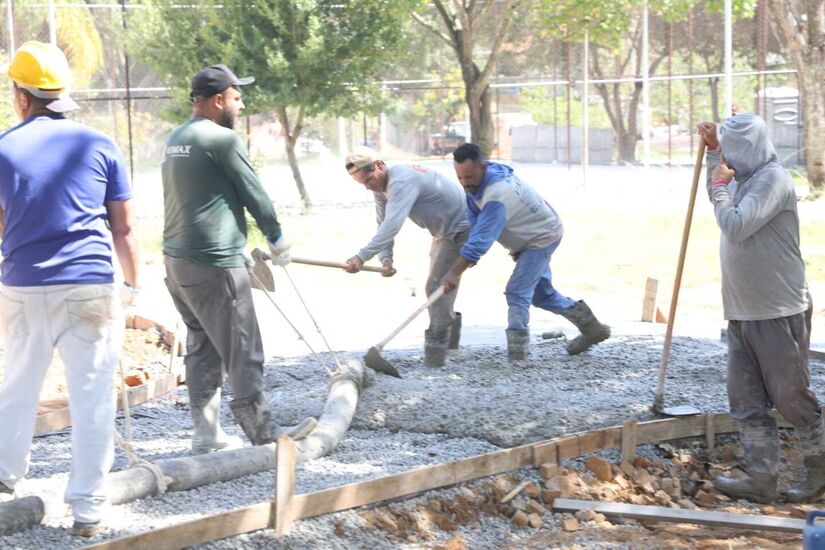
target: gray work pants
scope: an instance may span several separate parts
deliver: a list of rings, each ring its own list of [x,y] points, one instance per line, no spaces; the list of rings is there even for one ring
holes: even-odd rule
[[[252,298],[249,276],[245,267],[221,268],[196,264],[183,259],[164,256],[167,277],[165,281],[174,303],[187,327],[186,383],[193,405],[207,402],[222,385],[224,374],[228,379],[236,400],[252,397],[262,391],[263,350]]]
[[[467,239],[470,230],[465,230],[451,237],[433,238],[430,253],[430,270],[425,289],[428,297],[440,287],[442,279],[459,257],[461,247]],[[428,329],[436,331],[448,328],[455,317],[454,306],[457,297],[458,287],[451,292],[445,295],[429,307],[430,324]]]
[[[731,416],[741,422],[762,425],[768,422],[768,414],[773,404],[782,416],[795,427],[810,426],[820,415],[820,405],[809,386],[808,355],[812,310],[812,305],[807,311],[791,316],[773,319],[753,321],[728,321],[728,393]]]

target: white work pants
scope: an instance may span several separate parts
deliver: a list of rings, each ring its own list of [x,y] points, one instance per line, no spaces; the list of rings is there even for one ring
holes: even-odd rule
[[[0,313],[5,335],[5,376],[0,389],[0,481],[11,487],[27,473],[41,387],[56,346],[64,363],[72,422],[72,468],[64,500],[72,506],[75,521],[98,522],[107,497],[105,478],[112,466],[114,453],[114,422],[116,410],[116,397],[114,391],[114,374],[122,344],[124,322],[113,284],[88,284],[21,287],[0,286]]]

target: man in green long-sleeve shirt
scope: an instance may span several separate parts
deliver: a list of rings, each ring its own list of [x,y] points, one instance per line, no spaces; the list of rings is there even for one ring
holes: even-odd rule
[[[229,407],[252,443],[256,445],[270,443],[284,431],[271,422],[271,411],[262,390],[263,351],[244,259],[247,230],[244,210],[248,210],[267,239],[274,264],[285,265],[289,262],[289,246],[284,239],[272,204],[249,161],[241,139],[233,129],[236,119],[244,107],[239,87],[254,82],[252,77],[239,79],[223,64],[202,69],[193,79],[190,97],[193,104],[192,118],[174,130],[167,140],[162,169],[165,215],[163,250],[167,275],[166,282],[172,298],[188,329],[187,340],[186,373],[194,431],[192,445],[193,454],[201,454],[228,447],[233,443],[220,427],[219,419],[221,386],[225,375],[235,395]],[[311,417],[290,431],[294,439],[304,436],[315,426]]]

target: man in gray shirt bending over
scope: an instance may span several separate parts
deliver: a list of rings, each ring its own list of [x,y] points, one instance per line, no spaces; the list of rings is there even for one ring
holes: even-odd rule
[[[458,257],[460,248],[467,238],[469,227],[464,191],[460,186],[438,173],[415,165],[396,165],[389,167],[370,148],[360,147],[346,157],[346,168],[352,178],[374,194],[378,226],[378,230],[368,244],[346,261],[350,273],[358,272],[366,261],[378,254],[388,278],[396,273],[393,264],[393,241],[407,217],[419,226],[429,230],[433,238],[430,253],[430,270],[425,289],[428,296],[439,288],[442,278]],[[444,366],[447,348],[456,349],[460,338],[461,316],[453,310],[457,291],[443,296],[429,308],[430,324],[425,333],[425,363],[432,367]]]
[[[780,448],[776,420],[768,414],[772,405],[794,426],[800,441],[807,473],[804,479],[783,496],[792,503],[813,499],[825,492],[825,428],[819,402],[809,387],[808,355],[812,308],[799,246],[799,221],[794,186],[788,173],[783,169],[767,136],[765,122],[757,115],[746,113],[730,117],[721,125],[718,139],[715,123],[701,123],[698,129],[707,144],[707,188],[721,232],[720,249],[724,314],[728,322],[728,393],[731,416],[738,421],[749,476],[737,479],[721,476],[714,480],[715,487],[733,497],[768,503],[776,499]]]

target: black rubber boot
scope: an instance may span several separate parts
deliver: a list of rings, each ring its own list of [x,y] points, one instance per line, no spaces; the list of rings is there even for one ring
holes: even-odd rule
[[[508,347],[508,359],[512,361],[526,359],[529,355],[529,329],[507,329],[506,332]]]
[[[237,421],[250,441],[254,445],[264,445],[273,442],[278,436],[271,423],[271,410],[262,393],[258,393],[252,396],[242,399],[235,399],[230,402],[230,407]]]
[[[610,337],[610,327],[599,322],[589,307],[583,300],[579,300],[572,308],[561,313],[561,315],[567,319],[579,329],[581,334],[566,345],[567,352],[572,355],[580,354],[594,345]]]
[[[448,349],[455,350],[453,349],[458,349],[460,341],[462,322],[462,314],[459,312],[455,312],[455,317],[452,322],[450,328],[450,333]]]
[[[442,367],[445,365],[446,357],[450,336],[450,327],[443,329],[429,329],[425,330],[425,365],[429,367]]]
[[[795,503],[807,502],[815,500],[825,493],[825,423],[821,414],[818,419],[808,426],[794,428],[798,436],[804,456],[804,463],[806,470],[805,476],[799,483],[788,490],[783,496],[788,502]]]
[[[271,421],[271,410],[262,392],[250,397],[242,399],[236,399],[230,402],[230,407],[236,419],[252,444],[257,445],[264,445],[274,442],[280,435],[288,435],[296,440],[305,438],[317,426],[317,421],[313,417],[308,417],[296,426],[290,427],[281,427]]]
[[[743,448],[749,476],[741,478],[735,478],[724,476],[719,476],[713,480],[714,487],[732,498],[748,500],[761,503],[770,503],[775,501],[777,497],[777,486],[779,459],[779,445],[777,425],[775,419],[769,418],[764,420],[744,422],[740,423],[740,438]]]
[[[752,475],[741,478],[732,478],[724,476],[719,476],[713,480],[713,484],[718,490],[732,498],[739,499],[743,499],[760,503],[771,503],[775,501],[777,496],[777,475],[762,474],[754,472]]]

